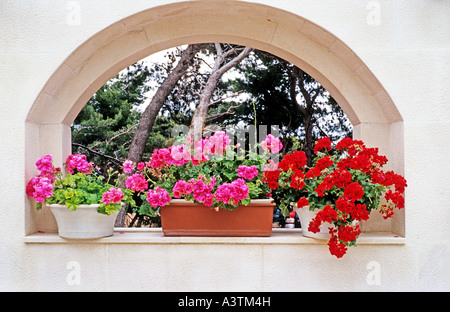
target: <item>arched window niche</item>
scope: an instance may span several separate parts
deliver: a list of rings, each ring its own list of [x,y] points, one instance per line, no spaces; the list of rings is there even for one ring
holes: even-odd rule
[[[84,105],[95,92],[112,77],[123,69],[149,55],[176,46],[193,43],[212,42],[226,42],[248,46],[274,54],[296,65],[312,76],[326,88],[339,104],[353,125],[354,138],[363,140],[368,146],[376,147],[389,158],[388,168],[404,175],[403,136],[403,124],[402,117],[384,88],[358,56],[343,42],[331,33],[306,19],[286,11],[264,5],[244,2],[190,1],[156,7],[135,14],[119,21],[102,30],[90,38],[70,54],[49,79],[33,104],[26,119],[26,182],[36,173],[34,162],[44,154],[52,154],[57,164],[61,165],[63,161],[71,152],[71,135],[70,126]],[[56,232],[56,223],[50,211],[44,209],[38,212],[34,208],[34,202],[24,195],[25,207],[25,234],[30,235],[38,231]],[[405,237],[405,219],[404,210],[397,211],[394,219],[384,220],[377,211],[368,222],[363,223],[363,232],[368,233],[386,232]]]

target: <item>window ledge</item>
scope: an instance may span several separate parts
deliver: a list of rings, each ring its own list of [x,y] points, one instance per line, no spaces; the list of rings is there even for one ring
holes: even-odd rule
[[[72,243],[95,244],[280,244],[326,244],[327,240],[316,239],[305,237],[301,235],[301,229],[273,229],[271,237],[165,237],[162,232],[161,228],[116,228],[113,236],[97,239],[66,239],[62,238],[56,233],[35,233],[24,237],[24,243],[49,244],[68,244]],[[362,233],[357,240],[357,245],[375,245],[379,244],[386,245],[392,245],[405,244],[406,239],[391,233],[383,232],[381,233]]]

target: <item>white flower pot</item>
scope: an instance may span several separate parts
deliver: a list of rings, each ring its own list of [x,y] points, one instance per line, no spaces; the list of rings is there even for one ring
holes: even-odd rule
[[[310,222],[315,216],[319,210],[319,209],[312,210],[314,211],[309,210],[309,206],[304,206],[306,207],[298,208],[295,204],[294,208],[299,218],[301,225],[302,233],[304,236],[319,239],[325,239],[327,240],[331,237],[329,233],[329,227],[334,227],[334,225],[327,222],[322,223],[320,227],[320,232],[315,233],[308,231],[308,227]]]
[[[49,206],[56,220],[58,227],[58,235],[64,238],[77,239],[89,239],[105,237],[113,235],[114,229],[114,225],[118,212],[117,211],[110,215],[101,214],[96,211],[100,205],[97,204],[93,205],[79,205],[75,211],[67,208],[65,205],[55,204],[50,204]]]

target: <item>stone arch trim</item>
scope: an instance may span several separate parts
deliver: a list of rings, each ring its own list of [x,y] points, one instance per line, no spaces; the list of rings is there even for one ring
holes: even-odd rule
[[[236,1],[187,1],[154,7],[125,18],[109,26],[90,38],[70,54],[49,79],[33,104],[26,119],[27,140],[26,155],[27,176],[33,174],[33,162],[40,155],[51,153],[59,163],[71,152],[70,125],[90,97],[107,81],[119,71],[150,54],[175,46],[189,43],[212,42],[227,42],[251,46],[272,53],[293,63],[307,72],[320,82],[333,96],[344,110],[354,126],[355,137],[365,140],[368,145],[377,146],[390,159],[392,168],[403,174],[403,125],[401,116],[385,89],[358,56],[341,40],[323,28],[295,14],[265,5]],[[47,223],[52,224],[45,215],[40,219],[32,211],[27,221],[27,232],[33,232],[38,225],[45,228]],[[394,221],[395,232],[402,234],[404,230],[404,221]]]

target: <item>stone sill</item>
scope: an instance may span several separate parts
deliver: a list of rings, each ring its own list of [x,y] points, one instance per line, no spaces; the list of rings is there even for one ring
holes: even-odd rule
[[[43,244],[142,244],[276,244],[280,245],[293,244],[326,244],[327,240],[316,239],[305,237],[301,235],[301,229],[273,229],[271,237],[164,237],[161,228],[116,228],[113,236],[97,239],[66,239],[59,237],[57,233],[35,233],[24,237],[24,243]],[[382,233],[362,233],[357,240],[357,245],[397,245],[406,243],[406,239],[391,233],[384,232]]]

